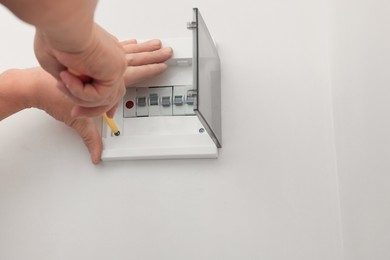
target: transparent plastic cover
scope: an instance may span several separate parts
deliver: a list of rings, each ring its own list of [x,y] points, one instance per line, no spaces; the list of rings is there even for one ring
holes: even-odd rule
[[[220,148],[222,144],[221,117],[221,88],[220,65],[220,59],[214,42],[198,9],[194,8],[194,45],[194,85],[197,90],[197,102],[195,110],[204,125],[218,147]]]

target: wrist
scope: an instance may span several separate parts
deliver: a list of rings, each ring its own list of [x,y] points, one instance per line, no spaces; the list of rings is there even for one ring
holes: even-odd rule
[[[25,70],[17,69],[9,69],[4,72],[0,75],[1,79],[0,80],[2,87],[4,95],[2,97],[5,103],[9,103],[9,105],[13,107],[13,109],[18,111],[27,108],[31,107],[32,103],[32,98],[30,95],[30,89],[26,88],[26,83],[21,79],[25,78],[23,74]]]
[[[11,69],[6,71],[0,76],[4,78],[0,81],[5,83],[4,85],[10,92],[8,100],[10,100],[17,110],[22,110],[28,108],[37,108],[42,109],[42,107],[45,102],[47,91],[47,85],[51,88],[55,89],[56,80],[51,75],[47,73],[39,67],[34,68],[24,69]]]
[[[30,85],[32,85],[29,76],[25,74],[28,70],[10,69],[0,74],[0,120],[5,118],[26,108],[30,108],[34,106],[36,98],[35,91]]]
[[[93,39],[93,30],[94,24],[92,20],[84,23],[82,30],[76,30],[70,26],[68,27],[64,26],[64,27],[60,29],[56,28],[49,28],[43,29],[36,26],[36,37],[40,37],[49,47],[55,51],[63,52],[68,53],[78,53],[82,52],[90,46]]]
[[[28,108],[36,108],[46,110],[46,106],[50,103],[52,92],[57,92],[56,86],[57,80],[41,68],[37,67],[35,68],[24,70],[28,77],[30,82],[25,88],[25,93],[29,96],[25,99],[25,103]]]

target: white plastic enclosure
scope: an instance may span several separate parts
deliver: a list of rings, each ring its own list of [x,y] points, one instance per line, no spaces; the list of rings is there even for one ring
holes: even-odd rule
[[[220,76],[220,60],[213,40],[197,8],[194,8],[194,20],[187,25],[188,29],[192,30],[192,37],[168,39],[162,40],[164,46],[171,46],[174,51],[173,57],[167,62],[168,68],[164,73],[139,84],[128,88],[123,98],[114,118],[121,132],[120,136],[114,136],[110,129],[103,121],[102,126],[103,151],[102,160],[160,159],[177,158],[218,158],[218,150],[221,146],[221,109]]]

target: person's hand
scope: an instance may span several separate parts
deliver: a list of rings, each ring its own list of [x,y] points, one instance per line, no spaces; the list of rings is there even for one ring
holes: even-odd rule
[[[7,74],[14,79],[13,82],[24,89],[23,93],[27,97],[24,98],[25,107],[34,107],[43,110],[56,119],[75,129],[89,150],[91,160],[94,164],[98,164],[100,161],[102,149],[102,140],[98,130],[92,118],[75,118],[71,116],[71,111],[74,105],[72,101],[69,99],[55,87],[57,80],[40,67],[21,70],[12,70]]]
[[[73,102],[61,93],[55,86],[56,80],[40,68],[33,68],[35,69],[24,70],[25,75],[17,78],[24,79],[28,79],[34,88],[31,92],[34,97],[30,106],[36,107],[45,111],[56,119],[75,129],[82,139],[89,150],[91,160],[94,164],[98,164],[101,160],[102,146],[102,141],[97,128],[92,118],[76,118],[71,115],[73,107]],[[128,40],[120,43],[125,52],[128,65],[124,75],[124,81],[126,86],[130,87],[134,84],[146,79],[157,75],[165,71],[166,67],[165,61],[169,59],[172,55],[172,48],[165,48],[161,49],[161,42],[158,40],[154,40],[143,43],[137,44],[136,40]]]
[[[120,42],[126,54],[127,68],[124,75],[124,80],[126,87],[130,87],[135,84],[141,82],[146,79],[157,75],[161,73],[166,70],[167,66],[164,62],[172,57],[173,51],[171,47],[162,48],[162,44],[160,40],[155,39],[138,44],[136,40],[131,40]]]
[[[41,66],[58,80],[57,87],[75,104],[71,113],[73,117],[89,117],[101,115],[105,112],[112,118],[119,100],[125,94],[125,87],[123,79],[123,75],[126,68],[126,61],[123,49],[116,39],[99,26],[94,24],[93,30],[91,38],[82,50],[71,52],[56,49],[44,33],[37,30],[35,40],[35,50],[36,56]],[[80,74],[89,76],[93,81],[84,84],[80,79],[68,72],[68,68]]]
[[[102,140],[92,118],[83,118],[77,119],[71,116],[71,110],[74,103],[69,99],[55,87],[57,80],[41,68],[37,67],[28,69],[10,69],[0,74],[0,92],[2,93],[0,105],[0,120],[1,120],[23,109],[34,107],[45,111],[56,119],[74,128],[82,138],[90,153],[92,162],[97,164],[100,160],[102,149]]]

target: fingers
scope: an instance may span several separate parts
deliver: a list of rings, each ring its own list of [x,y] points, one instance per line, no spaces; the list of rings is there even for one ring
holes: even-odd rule
[[[129,44],[137,44],[137,40],[135,39],[129,39],[131,40],[126,40],[118,43],[122,46],[122,47]]]
[[[113,118],[115,114],[115,112],[119,105],[119,103],[118,103],[108,111],[106,113],[109,118]]]
[[[101,94],[99,93],[97,88],[88,83],[84,85],[82,81],[77,77],[71,74],[67,71],[63,71],[60,73],[60,77],[64,84],[70,96],[74,96],[80,100],[84,101],[84,103],[79,105],[87,105],[89,101],[90,102],[94,102],[99,101],[100,98],[101,100]],[[99,105],[101,104],[96,104]]]
[[[74,118],[92,117],[99,116],[100,116],[107,111],[110,110],[110,107],[108,106],[94,107],[85,107],[76,105],[72,108],[71,112],[71,116]]]
[[[135,39],[120,42],[120,44],[126,55],[127,68],[120,83],[112,84],[102,84],[97,80],[87,83],[83,83],[77,76],[73,75],[66,70],[60,72],[60,82],[57,83],[57,86],[75,105],[70,114],[75,117],[89,117],[98,116],[106,112],[109,117],[113,116],[117,107],[118,102],[125,92],[125,85],[129,86],[154,76],[158,75],[166,70],[167,65],[163,63],[173,56],[173,48],[161,48],[162,45],[160,40],[153,40],[141,43],[137,43]],[[111,85],[111,87],[106,86]]]
[[[57,87],[64,93],[68,96],[71,101],[76,104],[71,111],[71,116],[76,118],[85,117],[91,117],[98,116],[106,112],[109,117],[113,117],[118,106],[118,101],[112,107],[111,103],[115,100],[120,100],[123,96],[125,92],[124,84],[122,80],[122,85],[114,95],[108,95],[103,92],[107,90],[107,87],[103,86],[93,85],[89,84],[85,84],[77,77],[67,71],[60,72],[60,76],[63,82],[57,82]],[[107,96],[104,102],[99,102],[103,95]]]
[[[57,87],[65,94],[69,97],[71,101],[77,105],[73,111],[72,109],[72,115],[77,116],[96,116],[110,110],[117,106],[117,101],[124,95],[125,91],[123,79],[119,84],[119,86],[113,86],[117,89],[114,91],[108,87],[100,85],[95,81],[85,84],[78,78],[74,76],[67,71],[60,72],[60,78],[63,80],[57,84]]]
[[[118,107],[119,103],[118,102],[115,106],[110,108],[110,106],[92,107],[94,108],[86,107],[79,106],[77,105],[72,107],[70,115],[74,118],[78,118],[91,117],[100,116],[105,113],[106,113],[109,118],[113,118]]]
[[[125,52],[126,56],[126,61],[128,66],[125,72],[124,77],[125,86],[129,86],[160,74],[166,70],[167,66],[164,62],[171,58],[173,54],[173,50],[169,47],[165,48],[161,48],[162,44],[160,40],[156,40],[156,39],[141,43],[138,43],[134,40],[125,41],[120,43]]]
[[[76,130],[78,134],[83,140],[89,151],[92,162],[96,164],[100,162],[102,150],[102,140],[93,119],[89,118],[76,119],[72,117],[70,112],[74,104],[59,91],[55,88],[56,80],[47,73],[42,68],[36,68],[32,69],[24,70],[26,77],[22,78],[29,78],[35,93],[38,96],[34,107],[41,109],[45,111],[54,118],[62,122]]]
[[[123,48],[113,36],[95,24],[94,36],[86,48],[79,52],[68,52],[56,49],[45,43],[46,37],[37,37],[36,43],[37,47],[37,52],[41,63],[44,68],[48,67],[48,71],[52,74],[57,74],[56,78],[63,83],[57,83],[58,88],[76,105],[84,109],[74,109],[74,115],[80,115],[97,116],[102,109],[106,111],[113,110],[116,105],[125,92],[125,88],[123,80],[123,75],[127,67]],[[84,75],[90,77],[92,81],[83,83],[80,79]],[[125,43],[127,45],[137,43],[133,40]],[[76,73],[73,75],[66,70],[72,69]],[[80,73],[80,78],[76,75]]]
[[[172,48],[168,47],[169,48],[165,48],[153,51],[148,52],[134,53],[130,54],[126,54],[126,59],[128,67],[129,66],[139,66],[149,64],[157,63],[161,63],[166,61],[170,58],[172,57],[173,52]]]
[[[147,79],[158,75],[165,71],[167,67],[167,65],[163,63],[158,63],[156,64],[151,64],[142,66],[128,67],[124,75],[124,81],[126,86],[130,86],[137,83]]]
[[[120,43],[126,54],[133,53],[148,52],[157,50],[161,49],[162,45],[161,41],[156,39],[152,40],[140,43],[136,43],[131,42],[134,40],[131,40]]]

